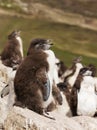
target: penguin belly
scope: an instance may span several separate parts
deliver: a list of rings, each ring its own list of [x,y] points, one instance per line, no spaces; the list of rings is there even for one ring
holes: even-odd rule
[[[94,115],[96,111],[96,95],[94,94],[92,94],[84,92],[80,92],[79,94],[78,92],[78,100],[77,113],[79,115],[90,116],[94,116]]]

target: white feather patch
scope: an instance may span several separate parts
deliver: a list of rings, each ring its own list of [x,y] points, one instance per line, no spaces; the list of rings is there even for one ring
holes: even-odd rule
[[[95,86],[95,82],[93,77],[89,76],[85,76],[83,79],[82,83],[81,81],[81,85],[80,92],[78,94],[78,100],[77,113],[78,115],[93,116],[95,114],[96,110],[96,105],[97,107],[96,101]]]
[[[18,40],[18,41],[20,45],[20,51],[23,58],[23,47],[22,40],[19,36],[15,38]]]
[[[51,92],[50,90],[50,95],[47,101],[44,102],[44,107],[46,107],[53,101],[54,103],[54,100],[52,94],[52,87],[54,78],[54,74],[55,62],[55,56],[54,52],[50,50],[45,50],[47,51],[43,51],[48,55],[47,60],[48,64],[49,62],[49,70],[47,75],[48,75],[50,82],[50,88]]]

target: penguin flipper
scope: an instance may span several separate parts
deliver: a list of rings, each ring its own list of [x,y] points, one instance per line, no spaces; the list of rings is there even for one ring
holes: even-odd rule
[[[50,93],[50,80],[49,79],[45,68],[40,68],[36,73],[37,82],[41,89],[43,97],[43,100],[46,101],[48,100]]]
[[[45,94],[44,92],[43,96],[43,100],[46,101],[48,100],[50,93],[50,82],[48,78],[47,81],[44,85]]]
[[[10,90],[9,91],[9,86],[7,84],[2,90],[0,94],[1,95],[1,99],[2,98],[8,95]]]

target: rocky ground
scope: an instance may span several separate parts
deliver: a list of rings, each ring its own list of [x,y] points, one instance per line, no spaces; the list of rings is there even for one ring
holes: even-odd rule
[[[66,117],[62,111],[59,115],[59,112],[55,111],[49,114],[56,119],[54,120],[50,119],[40,115],[30,110],[17,107],[13,107],[9,112],[7,108],[8,96],[3,98],[0,98],[0,130],[97,130],[97,119],[92,117],[81,116],[75,117]],[[0,91],[2,90],[2,86],[4,86],[4,85],[1,81],[0,84]],[[3,72],[1,73],[2,75],[0,76],[3,76]],[[1,79],[4,80],[4,77]],[[0,71],[1,72],[1,69]]]
[[[17,107],[13,107],[13,108],[9,110],[8,107],[8,96],[7,96],[3,98],[0,97],[0,130],[97,130],[97,118],[91,117],[82,116],[72,117],[68,117],[63,113],[59,111],[54,111],[50,113],[49,113],[53,118],[54,116],[55,120],[50,119],[36,113],[30,110]],[[2,89],[8,81],[8,69],[1,64],[0,65],[0,91],[1,93]],[[9,68],[9,74],[11,70]]]
[[[5,121],[4,122],[3,128],[6,130],[26,130],[24,129],[29,130],[97,130],[97,119],[90,117],[88,117],[82,116],[69,118],[64,115],[58,115],[58,113],[54,114],[55,118],[55,120],[49,119],[38,114],[34,112],[27,109],[17,108],[19,107],[14,107],[8,114],[8,115]]]

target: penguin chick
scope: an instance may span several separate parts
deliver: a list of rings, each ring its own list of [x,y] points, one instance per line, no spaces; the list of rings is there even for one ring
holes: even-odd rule
[[[9,67],[13,67],[17,68],[20,63],[21,63],[23,56],[23,50],[22,41],[20,37],[20,31],[14,31],[9,35],[8,36],[8,41],[6,45],[1,54],[1,59],[3,64]]]
[[[55,56],[53,52],[53,51],[50,50],[50,48],[52,44],[50,40],[42,39],[34,39],[31,43],[27,53],[27,56],[23,61],[17,70],[14,82],[14,88],[16,96],[15,106],[16,105],[18,105],[26,107],[40,114],[44,114],[44,112],[47,108],[48,105],[52,102],[54,102],[54,99],[52,94],[53,76],[53,70],[55,66]],[[54,62],[51,62],[52,61]]]

